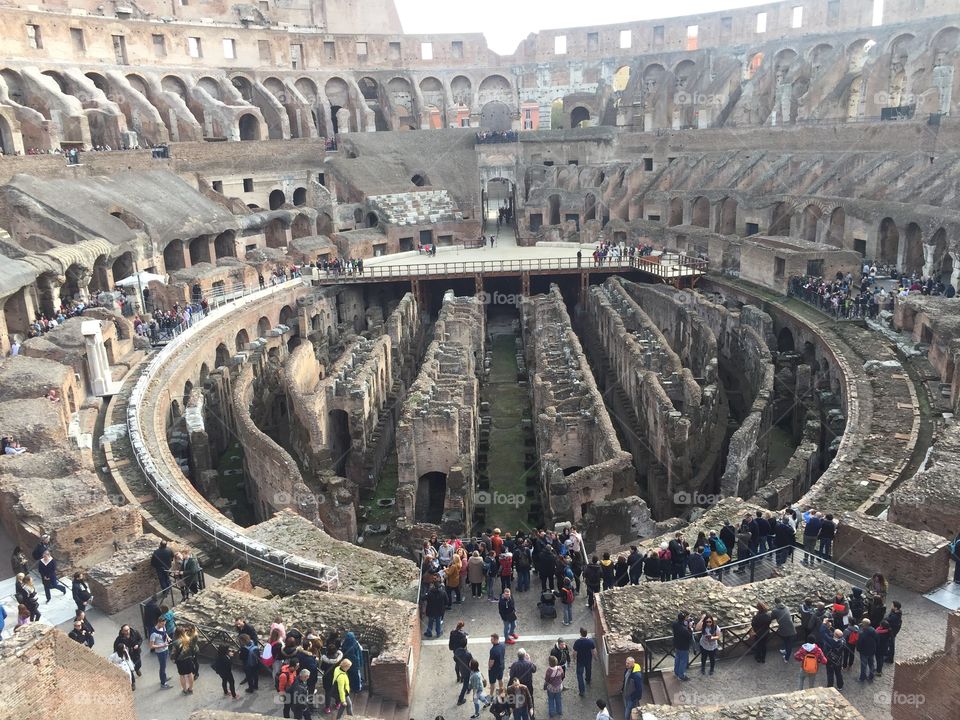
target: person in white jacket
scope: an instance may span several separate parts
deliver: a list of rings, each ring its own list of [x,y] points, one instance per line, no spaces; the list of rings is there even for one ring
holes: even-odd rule
[[[136,677],[134,663],[125,644],[118,639],[114,644],[114,651],[109,657],[109,661],[120,668],[130,677],[132,689],[135,690]]]

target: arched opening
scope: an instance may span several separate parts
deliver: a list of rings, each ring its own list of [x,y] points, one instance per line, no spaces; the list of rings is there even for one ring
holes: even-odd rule
[[[415,186],[420,187],[428,186],[429,182],[425,174],[421,173],[416,173],[411,177],[411,181]]]
[[[11,127],[5,117],[0,116],[0,154],[7,155],[14,155],[17,149],[14,140],[14,135]]]
[[[236,246],[235,233],[232,231],[225,231],[217,236],[215,240],[215,250],[216,258],[232,257],[236,257]]]
[[[790,209],[786,202],[778,202],[774,207],[771,218],[771,222],[768,234],[774,236],[788,236],[790,233]]]
[[[184,384],[183,391],[183,407],[185,408],[188,406],[192,396],[193,388],[193,384],[190,380],[186,380]]]
[[[549,225],[560,225],[560,195],[554,194],[549,196],[548,200],[549,212]]]
[[[597,199],[593,193],[588,193],[585,197],[584,215],[583,216],[584,221],[596,219],[596,209]]]
[[[195,265],[200,262],[211,263],[210,250],[210,245],[208,236],[201,236],[191,240],[189,244],[189,252],[191,265]]]
[[[294,190],[293,197],[293,202],[294,206],[300,207],[305,205],[307,200],[307,193],[306,188],[299,187]]]
[[[262,316],[258,321],[257,329],[258,337],[262,338],[266,338],[273,327],[272,323],[266,316]]]
[[[570,128],[586,127],[590,119],[590,112],[586,107],[578,106],[571,111],[570,118]]]
[[[568,477],[573,474],[584,468],[581,466],[568,466],[570,467],[563,468],[562,472],[564,477]]]
[[[269,210],[275,210],[280,209],[286,202],[286,198],[284,192],[278,189],[274,189],[269,195]]]
[[[183,269],[185,267],[185,263],[182,240],[176,239],[168,243],[163,252],[164,267],[168,273]]]
[[[297,216],[291,225],[291,239],[295,239],[312,235],[312,221],[307,215],[303,214]]]
[[[5,300],[3,309],[5,322],[8,335],[12,338],[13,334],[18,334],[25,338],[29,330],[29,316],[26,298],[26,288],[21,288]]]
[[[692,207],[691,218],[691,224],[700,227],[709,228],[710,224],[709,220],[710,214],[710,204],[706,197],[700,196],[695,199]]]
[[[919,225],[914,222],[909,222],[905,228],[905,239],[906,245],[905,250],[904,265],[902,269],[903,273],[922,273],[923,269],[923,254],[922,231]]]
[[[74,263],[69,266],[64,273],[65,281],[61,289],[60,297],[62,301],[73,299],[79,300],[83,298],[86,292],[86,285],[88,274],[88,269],[78,264]]]
[[[669,212],[667,226],[675,226],[683,223],[683,213],[682,200],[679,196],[671,199],[669,207]]]
[[[328,213],[320,213],[317,218],[316,223],[317,234],[328,236],[333,232],[333,226],[332,219]]]
[[[496,132],[505,132],[510,130],[512,126],[512,113],[509,106],[506,103],[498,101],[492,101],[483,105],[481,109],[480,126],[481,129]]]
[[[631,71],[630,66],[624,65],[617,69],[613,76],[612,86],[615,92],[622,93],[627,87],[629,83]]]
[[[215,364],[215,368],[226,366],[229,362],[230,358],[230,353],[227,347],[222,342],[216,347]]]
[[[282,325],[292,329],[294,333],[299,333],[299,325],[296,318],[296,314],[292,307],[288,305],[284,305],[281,309],[278,317],[280,325]]]
[[[252,114],[247,113],[241,116],[239,120],[239,135],[241,141],[256,141],[260,140],[260,121]]]
[[[946,234],[944,228],[939,228],[932,236],[929,245],[932,246],[930,250],[931,254],[929,272],[934,277],[940,279],[946,272],[944,266],[950,263],[950,269],[952,272],[952,259],[947,251],[946,240]]]
[[[443,514],[447,489],[447,477],[445,473],[437,472],[430,472],[425,474],[418,479],[416,495],[415,516],[416,522],[423,522],[437,524],[441,521]]]
[[[328,421],[327,436],[330,442],[330,451],[335,473],[344,477],[351,451],[351,443],[348,412],[340,409],[334,409],[328,412]]]
[[[366,227],[371,228],[376,228],[379,224],[379,218],[376,212],[371,211],[366,213]]]
[[[269,222],[264,229],[265,240],[268,248],[280,248],[287,246],[287,237],[286,228],[282,220],[278,218]]]
[[[132,253],[126,251],[116,259],[112,266],[112,271],[114,282],[116,282],[132,275],[134,271],[134,265]]]
[[[208,378],[209,374],[209,369],[207,363],[202,363],[199,372],[198,381],[198,385],[202,388],[205,384]]]
[[[551,129],[564,129],[567,127],[566,118],[564,113],[563,98],[557,98],[551,103],[550,126]]]
[[[839,248],[843,248],[843,243],[845,228],[845,210],[841,207],[837,207],[831,213],[829,222],[829,226],[826,238],[826,242],[831,245]]]
[[[783,327],[779,332],[777,336],[777,348],[779,352],[795,352],[795,345],[793,333],[789,328]]]
[[[899,247],[899,231],[896,224],[890,217],[882,219],[879,230],[879,247],[878,258],[880,263],[890,265],[896,265],[898,259]]]
[[[736,230],[736,223],[738,207],[738,202],[732,198],[725,198],[722,202],[720,208],[720,215],[717,224],[717,232],[727,235],[735,234]]]
[[[95,295],[98,293],[110,290],[109,275],[110,270],[109,259],[107,255],[101,255],[95,261],[89,288],[91,293]]]
[[[802,217],[802,236],[804,240],[811,242],[816,242],[817,238],[819,222],[822,215],[822,211],[818,205],[811,203],[805,207]]]
[[[250,341],[246,329],[242,329],[236,334],[235,341],[235,348],[237,352],[241,352],[245,350]]]

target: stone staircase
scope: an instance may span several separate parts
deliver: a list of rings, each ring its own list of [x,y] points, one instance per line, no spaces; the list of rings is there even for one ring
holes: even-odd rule
[[[374,694],[363,692],[352,696],[354,716],[383,720],[409,720],[409,706],[401,706],[392,701]]]
[[[461,222],[464,216],[446,190],[430,190],[428,191],[368,196],[369,202],[384,222],[395,225],[421,225],[446,222]]]

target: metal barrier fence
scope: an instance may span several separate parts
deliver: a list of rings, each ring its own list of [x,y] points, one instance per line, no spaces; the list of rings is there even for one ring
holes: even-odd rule
[[[215,320],[223,317],[252,296],[265,297],[294,287],[300,281],[296,279],[270,287],[246,291],[239,297],[225,302],[185,330],[152,357],[143,369],[130,394],[127,411],[128,433],[138,467],[153,490],[175,515],[218,548],[288,578],[292,578],[324,590],[331,590],[337,587],[339,580],[337,567],[321,565],[244,536],[224,523],[222,519],[204,508],[182,487],[178,477],[185,481],[179,467],[170,464],[165,457],[154,458],[150,452],[141,423],[140,414],[151,380],[168,361],[181,344],[201,331]],[[300,567],[288,567],[293,561]]]

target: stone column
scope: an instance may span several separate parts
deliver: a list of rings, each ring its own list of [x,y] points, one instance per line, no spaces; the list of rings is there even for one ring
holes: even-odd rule
[[[81,331],[85,340],[88,372],[91,391],[98,396],[111,395],[115,393],[114,384],[111,377],[109,364],[101,332],[100,321],[96,320],[88,320],[82,322]]]

